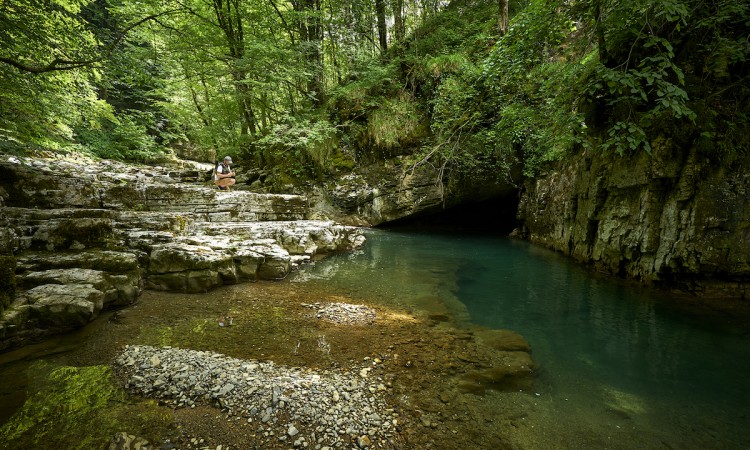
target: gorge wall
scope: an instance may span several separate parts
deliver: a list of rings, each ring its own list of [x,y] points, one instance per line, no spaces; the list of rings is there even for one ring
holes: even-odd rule
[[[408,218],[421,217],[441,212],[460,205],[472,204],[498,198],[517,197],[518,189],[514,184],[495,173],[449,173],[429,164],[414,166],[402,165],[395,159],[359,168],[352,172],[322,186],[315,195],[311,195],[314,210],[323,217],[358,226],[375,226]],[[512,178],[520,180],[520,167],[513,170]]]
[[[695,146],[682,150],[664,138],[653,144],[653,152],[621,157],[613,154],[581,153],[562,162],[544,176],[526,182],[519,206],[520,235],[531,241],[559,251],[580,261],[591,264],[596,270],[644,281],[651,284],[676,288],[704,297],[749,299],[750,295],[750,208],[747,203],[750,192],[750,159],[742,155],[718,155],[716,151]]]

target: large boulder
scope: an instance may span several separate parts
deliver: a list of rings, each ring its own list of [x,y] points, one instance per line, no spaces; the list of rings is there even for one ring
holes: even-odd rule
[[[285,278],[289,273],[292,267],[292,261],[289,252],[277,245],[270,243],[265,245],[261,244],[252,246],[254,250],[263,255],[264,259],[263,263],[259,266],[257,274],[259,279],[266,280],[279,280]]]
[[[81,327],[97,317],[104,307],[132,304],[137,298],[141,289],[141,272],[138,259],[135,253],[95,249],[78,250],[52,251],[26,251],[16,257],[15,274],[17,293],[9,307],[0,314],[0,350],[23,344],[48,335]]]
[[[37,272],[31,272],[20,276],[22,286],[29,288],[36,286],[48,284],[67,285],[88,285],[104,293],[104,306],[125,305],[133,303],[140,293],[140,278],[138,272],[133,271],[123,274],[110,274],[99,270],[75,268],[68,269],[55,269]]]
[[[170,243],[154,246],[150,256],[146,286],[152,289],[185,292],[204,292],[214,287],[224,284],[237,282],[237,276],[232,255],[227,251],[214,250],[210,247],[178,243]]]
[[[65,330],[80,327],[94,319],[103,308],[105,293],[87,284],[49,284],[35,287],[23,293],[20,297],[24,303],[30,305],[30,312],[31,318],[39,327]]]
[[[240,280],[248,280],[255,281],[259,279],[259,268],[263,265],[267,258],[262,254],[250,247],[242,247],[233,253],[233,258],[237,275]]]

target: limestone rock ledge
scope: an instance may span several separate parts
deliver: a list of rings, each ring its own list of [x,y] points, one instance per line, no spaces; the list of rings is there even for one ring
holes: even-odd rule
[[[683,150],[669,140],[659,139],[653,145],[653,153],[628,156],[582,154],[567,160],[546,175],[527,182],[519,205],[520,234],[533,242],[542,244],[594,266],[597,270],[689,292],[705,298],[735,298],[747,300],[750,296],[750,207],[747,201],[750,190],[750,160],[740,155],[729,155],[719,160],[715,152],[694,148]]]
[[[519,168],[513,168],[508,174],[486,173],[461,174],[443,170],[430,164],[414,165],[402,165],[397,159],[359,169],[325,185],[315,195],[311,195],[315,210],[344,223],[373,226],[406,218],[427,215],[465,203],[473,203],[499,197],[516,196],[518,189],[510,179],[520,179]]]
[[[173,169],[154,167],[138,167],[107,161],[4,157],[0,158],[0,281],[4,288],[0,303],[0,350],[25,343],[35,338],[80,327],[92,320],[104,309],[134,303],[143,288],[190,293],[204,292],[221,285],[247,281],[283,279],[298,265],[324,254],[356,248],[365,243],[361,230],[329,221],[303,220],[309,215],[307,199],[297,195],[261,194],[244,191],[221,192],[200,181],[183,182]],[[192,176],[201,171],[187,170]]]

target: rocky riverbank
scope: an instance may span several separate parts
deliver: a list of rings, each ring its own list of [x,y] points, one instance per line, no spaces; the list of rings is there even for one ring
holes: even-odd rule
[[[520,235],[536,243],[558,250],[603,272],[634,279],[666,288],[673,288],[728,308],[734,305],[747,311],[750,294],[750,211],[746,196],[750,192],[749,159],[737,153],[718,159],[716,149],[698,146],[685,148],[669,139],[659,138],[653,144],[653,152],[621,157],[583,152],[560,163],[546,175],[526,182],[519,207]]]
[[[77,328],[93,320],[104,310],[134,303],[143,289],[185,292],[205,292],[218,286],[246,281],[283,279],[298,265],[334,252],[350,250],[362,246],[364,239],[359,229],[321,220],[306,220],[312,214],[304,197],[296,195],[262,194],[246,191],[219,192],[206,179],[211,166],[177,161],[171,166],[140,166],[91,159],[78,155],[43,155],[34,157],[0,157],[0,243],[1,284],[6,287],[0,302],[0,350],[22,345],[45,336]]]
[[[503,435],[517,418],[518,402],[532,401],[533,367],[527,342],[509,330],[456,329],[447,316],[416,316],[403,311],[344,301],[363,301],[340,294],[317,282],[289,285],[262,283],[252,294],[235,285],[203,313],[193,311],[184,324],[170,327],[167,341],[153,318],[155,312],[169,305],[180,315],[181,298],[171,294],[163,299],[148,292],[149,304],[124,313],[110,326],[117,337],[135,325],[143,331],[137,341],[170,345],[130,345],[112,358],[121,382],[134,395],[157,399],[162,406],[173,411],[182,433],[170,441],[176,448],[261,448],[265,449],[320,448],[374,449],[431,448],[466,448],[489,442],[499,449],[508,445]],[[507,395],[509,411],[485,411],[484,395]],[[225,316],[206,322],[193,319],[229,309],[232,326]],[[503,427],[476,426],[496,420]],[[206,326],[198,335],[193,330]],[[207,349],[186,351],[187,347]]]
[[[113,449],[123,449],[150,442],[148,448],[209,449],[323,449],[484,448],[511,448],[510,439],[516,433],[534,432],[522,418],[537,399],[533,392],[534,368],[527,342],[513,331],[457,328],[450,315],[383,306],[374,293],[341,291],[322,279],[292,282],[261,282],[220,287],[206,295],[145,291],[137,304],[99,318],[87,326],[85,340],[69,335],[36,350],[48,355],[46,364],[68,373],[87,371],[98,375],[115,366],[115,385],[130,392],[129,396],[111,395],[108,402],[93,401],[114,388],[101,375],[64,387],[56,385],[52,392],[80,392],[62,421],[55,408],[32,402],[25,405],[20,418],[36,425],[10,442],[16,449],[40,439],[53,448],[70,448],[83,441],[103,444],[113,438]],[[35,369],[28,392],[51,392]],[[85,415],[77,409],[88,410],[92,404],[99,407]],[[34,400],[45,402],[49,394]]]

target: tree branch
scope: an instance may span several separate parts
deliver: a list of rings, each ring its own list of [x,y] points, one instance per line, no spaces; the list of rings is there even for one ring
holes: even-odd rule
[[[175,9],[147,16],[135,22],[119,32],[117,38],[109,44],[103,48],[101,55],[95,58],[79,60],[72,60],[57,58],[45,65],[38,65],[25,63],[8,57],[0,57],[0,61],[14,67],[23,72],[38,74],[49,72],[74,69],[91,65],[105,60],[125,38],[128,33],[137,27],[147,22],[163,16],[172,14],[181,10]]]

